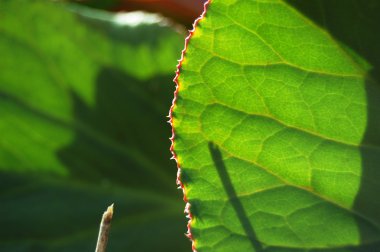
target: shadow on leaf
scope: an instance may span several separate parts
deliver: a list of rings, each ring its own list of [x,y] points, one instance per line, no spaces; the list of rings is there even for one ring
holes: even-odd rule
[[[360,188],[356,196],[352,209],[361,216],[365,216],[366,221],[372,225],[373,229],[364,228],[363,221],[358,219],[357,223],[361,234],[361,243],[366,245],[361,248],[352,248],[352,251],[371,251],[375,252],[380,251],[380,244],[378,235],[380,232],[380,202],[378,194],[380,190],[380,168],[379,164],[380,144],[380,48],[378,44],[380,37],[379,27],[380,19],[380,3],[376,0],[369,0],[364,2],[354,1],[328,0],[313,0],[309,1],[295,0],[288,0],[289,3],[317,24],[325,29],[338,41],[355,52],[366,60],[371,65],[371,69],[367,75],[367,79],[365,84],[367,107],[367,121],[366,130],[362,140],[360,150],[362,162],[362,171],[360,184]]]
[[[91,106],[85,104],[79,96],[73,93],[75,121],[75,138],[71,144],[59,150],[57,154],[64,165],[68,168],[73,179],[99,185],[100,188],[119,188],[126,191],[126,197],[146,202],[143,208],[131,205],[135,200],[115,202],[115,215],[109,244],[111,250],[130,249],[134,251],[150,251],[154,245],[158,251],[175,251],[187,248],[189,244],[184,234],[185,226],[182,213],[183,205],[180,191],[176,189],[175,181],[176,177],[176,166],[170,159],[169,146],[170,125],[165,122],[167,113],[171,102],[173,87],[170,83],[173,76],[163,76],[148,80],[141,80],[135,79],[116,69],[110,68],[103,68],[99,73],[96,80],[95,105]],[[169,238],[172,242],[160,242],[165,237]],[[150,196],[152,202],[148,204]],[[119,235],[125,234],[125,238]],[[117,240],[116,246],[113,240]],[[143,240],[149,240],[148,244]]]
[[[165,124],[165,117],[166,109],[170,103],[169,91],[170,85],[166,85],[169,78],[165,76],[147,81],[142,81],[134,79],[120,71],[105,67],[98,75],[96,87],[96,97],[94,107],[89,107],[77,95],[73,94],[75,114],[76,137],[74,142],[59,151],[58,155],[64,164],[70,169],[72,176],[91,181],[115,183],[129,187],[158,190],[167,193],[173,192],[175,180],[175,168],[173,163],[169,161],[169,153],[162,150],[168,149],[169,143],[168,139],[170,132],[169,125]]]

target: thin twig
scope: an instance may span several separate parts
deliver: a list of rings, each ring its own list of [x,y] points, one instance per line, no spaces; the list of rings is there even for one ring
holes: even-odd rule
[[[95,252],[105,252],[108,240],[109,232],[111,224],[111,222],[113,214],[113,208],[114,204],[111,204],[103,214],[100,226],[99,232],[96,249]]]

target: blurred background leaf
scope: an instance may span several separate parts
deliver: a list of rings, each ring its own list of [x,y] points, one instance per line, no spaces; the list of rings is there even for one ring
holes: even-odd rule
[[[162,24],[159,18],[138,13],[131,18],[119,16],[74,5],[33,0],[1,1],[0,10],[0,173],[0,251],[94,251],[101,214],[110,203],[115,203],[115,211],[108,251],[189,251],[191,245],[184,235],[186,222],[183,213],[182,193],[175,188],[176,168],[175,163],[170,160],[169,145],[170,127],[166,122],[174,88],[172,81],[176,63],[183,45],[184,35]]]

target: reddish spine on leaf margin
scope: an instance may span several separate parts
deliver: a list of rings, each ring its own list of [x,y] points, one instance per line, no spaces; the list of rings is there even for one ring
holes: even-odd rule
[[[185,212],[188,219],[187,232],[186,236],[191,240],[192,244],[192,248],[193,252],[196,252],[195,243],[191,231],[191,225],[193,218],[190,210],[191,206],[187,199],[185,189],[183,184],[181,180],[181,170],[180,165],[175,152],[174,149],[175,132],[173,124],[173,118],[172,114],[175,106],[179,90],[179,84],[178,80],[180,73],[182,65],[183,60],[185,56],[189,41],[194,33],[199,21],[203,19],[206,15],[207,9],[211,1],[212,0],[207,0],[204,4],[204,9],[202,14],[194,21],[193,25],[193,29],[189,31],[189,35],[186,37],[184,49],[182,50],[181,57],[178,64],[177,63],[177,68],[175,74],[174,82],[176,86],[174,93],[174,97],[172,103],[169,113],[169,122],[172,128],[172,136],[170,137],[171,145],[170,150],[172,154],[172,159],[176,160],[178,172],[177,170],[177,184],[182,191],[184,196],[183,199],[185,201],[186,205],[184,212]]]

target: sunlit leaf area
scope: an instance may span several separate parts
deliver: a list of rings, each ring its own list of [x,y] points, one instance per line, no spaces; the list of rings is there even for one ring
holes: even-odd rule
[[[100,252],[135,252],[380,252],[380,30],[380,1],[315,0],[33,0],[0,0],[0,252],[74,252],[95,251],[99,230],[107,229],[108,244],[97,245]],[[107,209],[101,225],[102,213]]]

